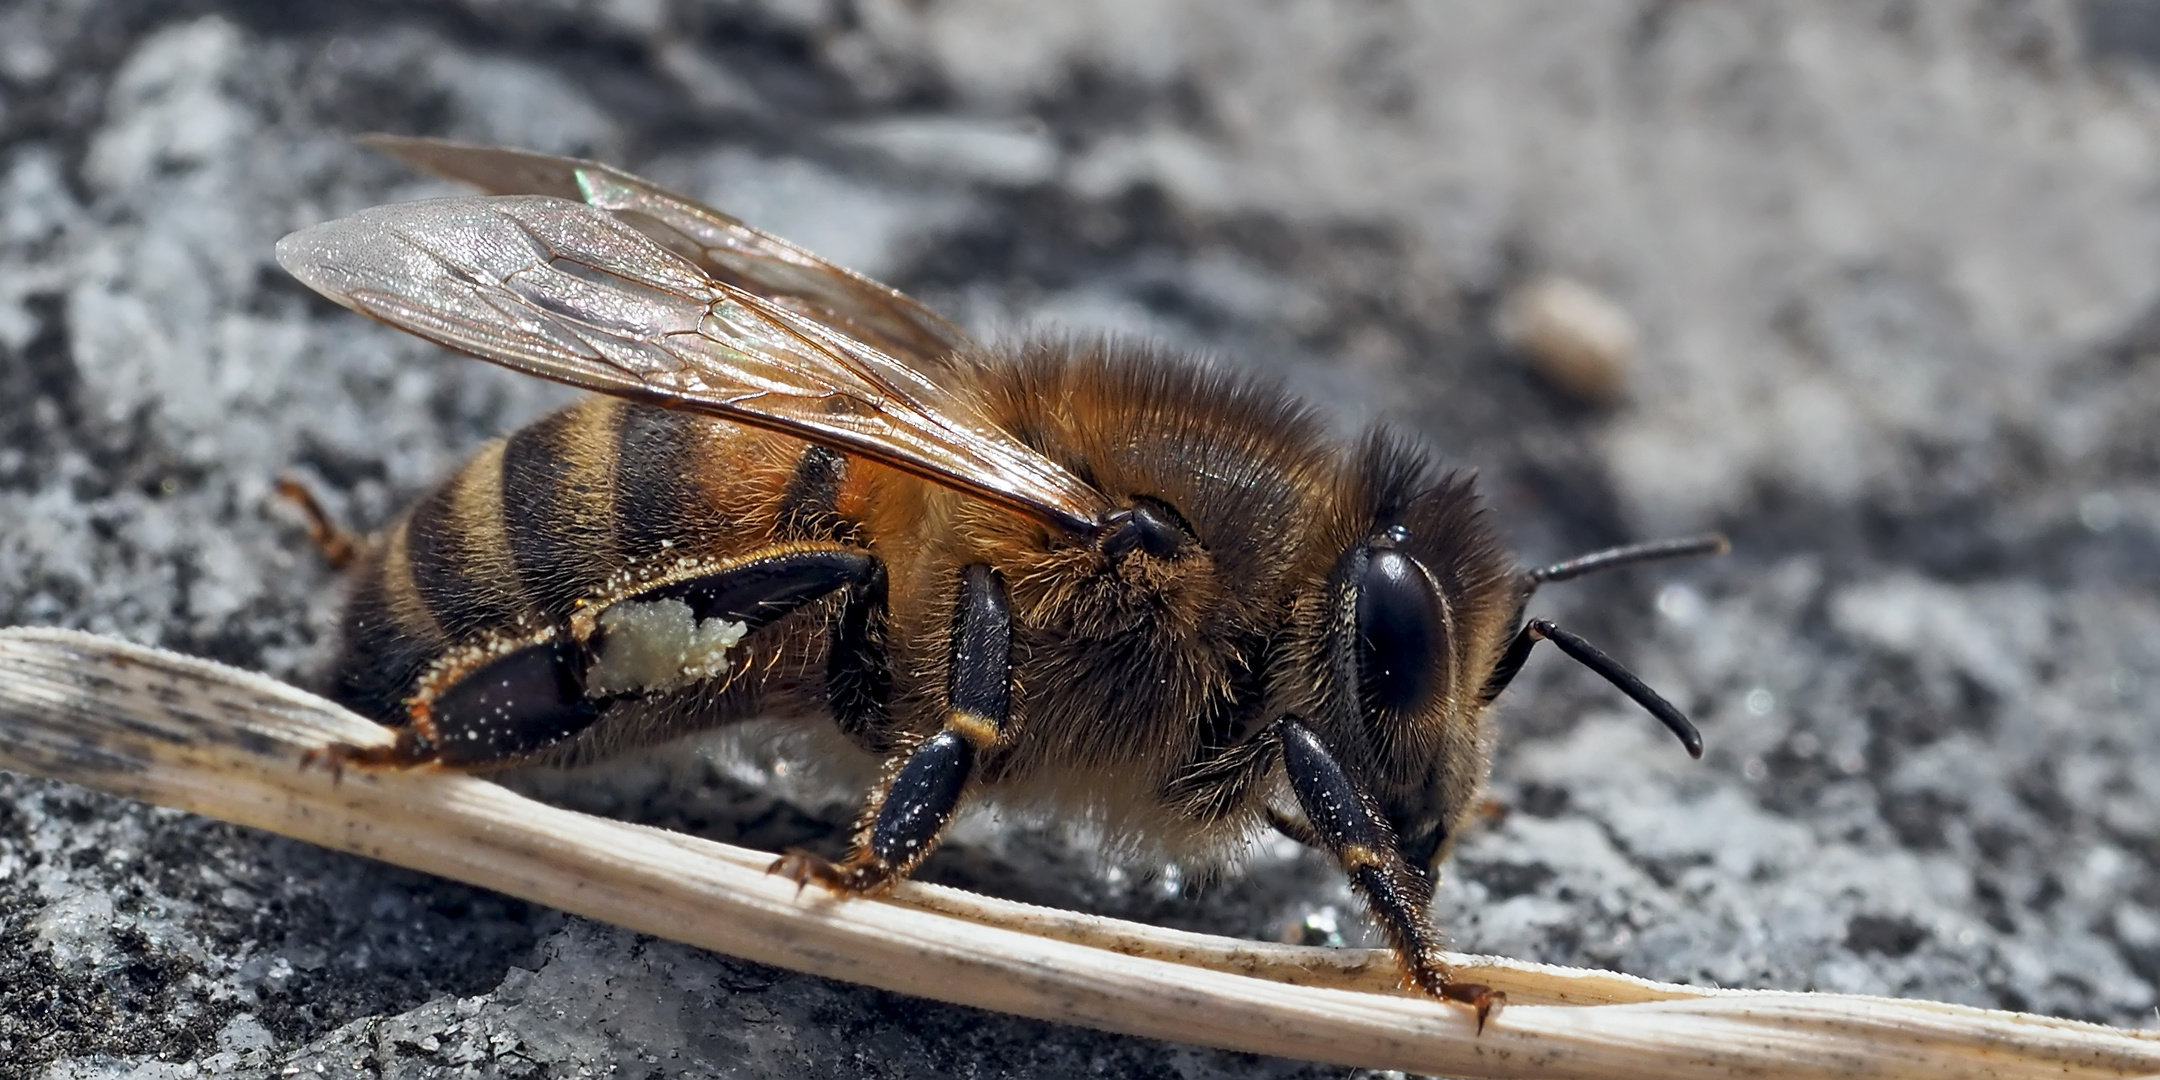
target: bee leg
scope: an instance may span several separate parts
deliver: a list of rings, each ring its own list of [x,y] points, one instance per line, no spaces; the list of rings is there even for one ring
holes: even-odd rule
[[[1505,1001],[1505,995],[1488,987],[1451,981],[1425,910],[1432,897],[1432,881],[1404,860],[1394,831],[1359,784],[1348,773],[1316,734],[1296,718],[1286,717],[1275,724],[1283,746],[1285,771],[1305,818],[1305,827],[1284,829],[1287,834],[1333,854],[1365,901],[1403,963],[1405,983],[1435,997],[1467,1004],[1476,1010],[1478,1031]]]
[[[347,530],[333,519],[308,486],[296,477],[287,475],[277,478],[275,491],[299,510],[305,519],[309,535],[333,570],[343,570],[357,560],[365,547],[365,539]]]
[[[916,746],[900,763],[867,808],[867,824],[850,858],[837,866],[806,852],[790,852],[770,867],[802,884],[813,881],[837,892],[872,892],[909,873],[934,847],[956,811],[980,754],[996,747],[1003,738],[1010,713],[1010,610],[1002,581],[991,568],[977,563],[962,570],[951,641],[944,727]]]
[[[883,645],[884,624],[887,608],[887,577],[881,563],[875,563],[862,582],[850,586],[839,618],[832,631],[825,683],[827,700],[835,722],[843,734],[872,753],[890,754],[888,705],[891,681]]]
[[[430,764],[469,768],[508,764],[588,727],[599,716],[602,703],[586,698],[579,675],[584,661],[577,646],[551,631],[530,640],[494,642],[447,660],[443,668],[423,682],[421,691],[409,702],[410,722],[398,728],[391,745],[359,746],[339,742],[305,755],[302,767],[319,762],[336,773],[348,765],[363,768],[406,767]]]
[[[753,632],[839,590],[874,587],[882,594],[884,573],[880,560],[863,549],[836,544],[775,549],[702,572],[697,569],[591,606],[591,622],[601,622],[606,612],[622,605],[670,600],[682,601],[699,620],[718,619],[742,623]],[[573,617],[574,630],[581,619]]]
[[[328,748],[324,756],[331,765],[394,766],[434,763],[463,769],[514,764],[586,730],[616,700],[677,690],[703,679],[725,676],[727,651],[739,639],[841,589],[882,601],[884,572],[877,558],[859,549],[833,545],[780,551],[659,583],[593,607],[571,627],[478,649],[425,678],[412,701],[412,721],[390,748]],[[664,601],[677,601],[675,622],[616,622],[609,615]],[[735,624],[735,633],[707,641],[698,634],[714,623]],[[686,651],[708,646],[712,655],[686,656]]]
[[[1271,826],[1283,835],[1303,846],[1332,853],[1320,836],[1304,818],[1293,818],[1269,806],[1267,813]]]

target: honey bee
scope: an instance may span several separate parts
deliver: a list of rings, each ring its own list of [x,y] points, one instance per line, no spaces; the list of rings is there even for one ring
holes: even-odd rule
[[[761,716],[828,725],[883,764],[844,862],[793,851],[774,870],[843,894],[875,892],[913,871],[967,800],[1030,803],[1097,821],[1112,840],[1181,858],[1220,860],[1272,827],[1335,858],[1394,948],[1409,987],[1477,1008],[1480,1028],[1501,995],[1450,977],[1427,915],[1439,864],[1477,809],[1489,769],[1488,709],[1542,640],[1598,672],[1701,754],[1700,736],[1681,712],[1598,649],[1525,608],[1540,585],[1631,562],[1724,550],[1717,536],[1635,545],[1525,572],[1504,551],[1470,480],[1383,429],[1346,444],[1281,390],[1142,346],[1053,340],[993,351],[902,294],[624,172],[584,160],[380,136],[373,144],[412,165],[492,193],[378,207],[286,236],[276,256],[294,276],[339,303],[457,351],[598,394],[491,444],[381,534],[348,548],[357,559],[333,694],[397,732],[388,748],[327,747],[333,764],[483,769],[537,760],[570,761]]]

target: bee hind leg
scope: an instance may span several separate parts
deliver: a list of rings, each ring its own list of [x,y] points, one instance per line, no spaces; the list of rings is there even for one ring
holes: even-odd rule
[[[513,764],[585,729],[598,719],[605,703],[586,696],[581,673],[587,659],[578,645],[551,631],[530,638],[487,642],[446,658],[409,703],[410,717],[389,746],[356,747],[338,743],[308,755],[336,770],[348,765],[363,768],[395,768],[430,764],[477,769]]]
[[[485,640],[448,654],[422,681],[408,704],[411,718],[392,747],[327,748],[317,754],[332,766],[393,767],[432,763],[458,768],[484,769],[522,763],[588,729],[617,701],[677,691],[694,684],[729,677],[737,655],[733,650],[745,637],[841,590],[850,597],[850,608],[883,603],[884,571],[874,555],[842,545],[794,544],[722,565],[690,565],[680,574],[592,604],[564,624],[519,637]],[[869,672],[854,672],[864,708],[881,707],[882,667],[864,662]],[[843,629],[873,619],[867,614],[842,620]]]
[[[426,763],[432,759],[432,748],[410,728],[398,728],[393,743],[365,745],[337,742],[307,750],[302,754],[300,765],[302,771],[320,766],[331,774],[334,780],[342,780],[344,770],[349,766],[364,769],[410,767]]]
[[[1505,994],[1484,985],[1459,982],[1451,977],[1425,911],[1432,898],[1432,880],[1404,860],[1397,837],[1360,785],[1350,776],[1315,732],[1292,716],[1277,722],[1286,773],[1304,816],[1303,823],[1278,817],[1275,824],[1288,835],[1335,857],[1393,946],[1401,964],[1405,984],[1435,998],[1466,1004],[1475,1011],[1478,1032],[1505,1003]]]
[[[956,812],[980,755],[1002,741],[1010,715],[1010,611],[1002,581],[991,568],[978,564],[962,570],[953,624],[943,727],[900,757],[868,804],[853,854],[838,865],[799,849],[783,855],[768,870],[791,878],[800,886],[813,882],[839,893],[873,893],[906,876],[934,848]]]

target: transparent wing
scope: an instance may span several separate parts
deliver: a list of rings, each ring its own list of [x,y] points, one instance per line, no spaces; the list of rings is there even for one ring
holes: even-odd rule
[[[601,163],[516,150],[389,135],[365,136],[365,143],[419,170],[476,186],[495,195],[533,194],[576,200],[613,212],[656,241],[702,266],[714,278],[815,320],[927,373],[942,369],[947,357],[972,343],[958,327],[902,293],[708,207]]]
[[[624,398],[765,427],[880,461],[1073,531],[1090,531],[1108,508],[1100,494],[983,418],[972,402],[858,339],[715,277],[606,210],[557,198],[528,195],[440,199],[383,206],[296,232],[278,243],[277,258],[295,277],[342,304],[443,345],[527,373]]]

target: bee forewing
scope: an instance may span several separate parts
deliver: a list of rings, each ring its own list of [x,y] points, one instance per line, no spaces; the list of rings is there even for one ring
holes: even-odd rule
[[[696,332],[713,290],[692,268],[625,228],[564,230],[562,210],[583,210],[574,203],[534,198],[511,207],[478,199],[443,199],[376,208],[294,233],[277,244],[277,259],[298,279],[342,304],[450,347],[541,376],[612,393],[630,393],[657,381],[664,389],[672,363],[657,343],[668,332]],[[598,263],[615,269],[578,276],[562,266]]]
[[[955,325],[895,289],[830,262],[726,214],[605,165],[584,160],[430,139],[375,135],[364,138],[369,145],[425,172],[470,184],[497,195],[532,194],[578,200],[625,216],[629,224],[697,263],[720,280],[836,328],[923,371],[937,371],[951,354],[971,344],[966,334]]]
[[[836,330],[714,279],[697,266],[606,211],[549,196],[446,198],[379,207],[293,233],[278,244],[277,257],[298,279],[347,306],[452,348],[531,374],[612,395],[749,423],[857,453],[1075,531],[1090,528],[1106,508],[1101,495],[983,419],[968,401],[889,356]]]

